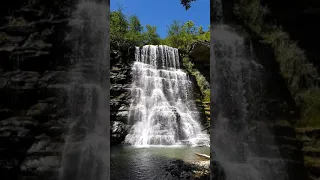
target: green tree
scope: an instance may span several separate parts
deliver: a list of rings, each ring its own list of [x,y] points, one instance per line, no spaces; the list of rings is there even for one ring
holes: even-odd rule
[[[182,23],[178,21],[173,21],[173,22],[168,28],[167,34],[168,34],[165,40],[161,42],[165,43],[170,46],[178,48],[182,50],[187,51],[190,47],[191,44],[196,40],[197,40],[198,32],[197,28],[196,28],[194,23],[192,21],[188,21],[184,23]]]
[[[139,18],[135,15],[134,15],[130,17],[129,22],[129,27],[130,31],[136,32],[137,33],[141,33],[143,31],[143,27],[140,22]]]
[[[197,40],[202,41],[208,41],[209,43],[210,39],[210,31],[209,30],[205,32],[202,32],[204,33],[197,36]]]
[[[174,47],[177,47],[177,49],[180,45],[181,44],[180,39],[181,26],[181,22],[174,20],[172,24],[168,27],[167,36],[165,40],[163,42],[167,45]]]
[[[205,33],[203,30],[203,28],[204,27],[200,26],[198,28],[198,34],[201,35]]]
[[[157,30],[156,26],[146,25],[146,32],[143,33],[144,39],[144,44],[151,44],[155,45],[160,44],[161,40],[161,39],[158,33],[157,34]]]
[[[127,33],[128,29],[128,22],[125,15],[123,13],[121,8],[120,8],[116,11],[114,11],[110,13],[110,38],[113,40],[123,42],[124,40],[125,34]]]
[[[133,44],[138,46],[142,45],[143,41],[143,34],[142,36],[143,27],[140,22],[139,18],[138,17],[134,15],[129,18],[128,30],[125,35],[125,40]]]
[[[180,37],[181,35],[182,42],[181,46],[184,50],[188,50],[190,47],[191,43],[192,43],[196,40],[197,36],[197,30],[194,23],[192,21],[188,21],[182,25],[182,31]]]

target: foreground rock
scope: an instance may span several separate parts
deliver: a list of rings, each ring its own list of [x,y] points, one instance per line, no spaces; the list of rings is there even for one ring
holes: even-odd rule
[[[127,134],[127,129],[125,124],[119,121],[111,121],[110,131],[111,135],[111,145],[121,144],[124,140]]]
[[[207,81],[210,82],[210,43],[205,41],[197,41],[191,45],[191,47],[189,51],[189,56],[191,60],[199,71],[203,74]]]
[[[210,161],[202,161],[190,163],[185,162],[181,160],[176,160],[172,162],[171,163],[171,164],[164,168],[167,172],[166,175],[168,179],[185,179],[204,180],[209,180],[210,178]]]

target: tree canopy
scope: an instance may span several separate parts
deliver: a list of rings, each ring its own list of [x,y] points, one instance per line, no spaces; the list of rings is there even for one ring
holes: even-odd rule
[[[117,41],[121,43],[126,42],[127,42],[134,45],[139,46],[146,44],[159,44],[160,40],[161,40],[159,34],[157,33],[157,29],[155,26],[147,25],[144,28],[141,24],[140,19],[136,16],[134,15],[129,17],[123,14],[122,10],[120,8],[116,11],[112,11],[110,14],[110,37],[112,41]]]
[[[182,22],[174,20],[167,28],[167,35],[165,38],[161,39],[157,31],[157,27],[150,25],[142,26],[139,18],[135,15],[131,16],[126,16],[122,11],[120,7],[117,11],[111,12],[110,16],[111,21],[110,24],[110,37],[112,41],[116,41],[120,43],[128,42],[133,45],[140,46],[148,44],[158,45],[161,44],[181,49],[182,50],[187,51],[192,43],[198,40],[205,41],[210,41],[210,34],[209,30],[204,31],[202,26],[196,27],[194,22],[190,21]]]
[[[192,43],[199,40],[205,41],[209,41],[210,35],[210,34],[209,30],[205,32],[202,26],[196,27],[193,21],[187,21],[183,23],[178,21],[173,21],[173,23],[168,27],[167,36],[162,42],[162,44],[164,44],[181,49],[187,51]]]

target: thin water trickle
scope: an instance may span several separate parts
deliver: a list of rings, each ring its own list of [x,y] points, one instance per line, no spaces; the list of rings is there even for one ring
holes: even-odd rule
[[[186,73],[180,67],[178,49],[162,45],[157,46],[151,45],[146,45],[141,48],[136,47],[135,61],[132,68],[133,80],[131,90],[132,101],[130,106],[129,113],[128,123],[133,125],[129,134],[125,137],[125,142],[130,144],[139,146],[189,144],[192,145],[209,145],[209,137],[206,133],[201,131],[202,129],[199,119],[199,114],[196,108],[192,95],[192,85]]]

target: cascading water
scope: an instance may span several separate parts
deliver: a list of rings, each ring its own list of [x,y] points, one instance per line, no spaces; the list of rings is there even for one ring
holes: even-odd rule
[[[191,82],[188,78],[187,74],[180,69],[179,53],[177,49],[162,45],[157,46],[151,45],[146,45],[141,48],[136,47],[135,61],[132,68],[133,78],[133,82],[131,88],[132,101],[130,106],[129,113],[128,124],[133,124],[129,134],[125,137],[125,142],[134,145],[146,146],[151,145],[174,145],[187,143],[193,145],[209,145],[209,138],[207,134],[202,132],[199,120],[199,115],[192,96]]]
[[[211,149],[215,155],[215,159],[222,167],[225,175],[224,179],[229,180],[284,180],[288,179],[285,163],[281,158],[279,150],[274,141],[272,135],[265,122],[267,121],[264,115],[263,90],[262,76],[264,68],[255,61],[250,48],[247,44],[245,38],[233,28],[222,23],[222,12],[221,1],[217,1],[213,4],[218,6],[214,6],[215,15],[220,15],[212,25],[211,34],[212,45],[211,50],[211,85],[213,88],[211,95],[212,106],[214,109],[212,120],[211,140],[212,144]],[[212,179],[220,179],[213,173]]]
[[[59,173],[59,180],[107,180],[109,175],[110,157],[109,138],[110,134],[109,115],[109,93],[108,82],[109,76],[108,72],[109,54],[108,50],[109,46],[108,38],[109,30],[108,26],[109,10],[108,4],[100,2],[80,1],[77,5],[70,23],[71,31],[66,40],[72,44],[72,55],[71,53],[72,66],[69,72],[69,77],[70,83],[68,87],[69,91],[69,107],[70,114],[68,118],[70,123],[68,132],[65,139],[65,145],[63,150],[61,166]]]

